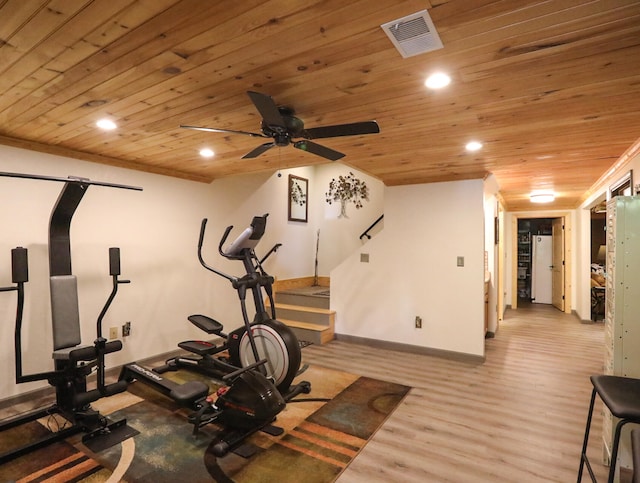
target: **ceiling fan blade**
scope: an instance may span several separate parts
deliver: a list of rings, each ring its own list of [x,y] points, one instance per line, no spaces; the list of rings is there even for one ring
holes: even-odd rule
[[[307,140],[294,142],[293,146],[298,149],[323,157],[332,161],[335,161],[345,156],[345,154]]]
[[[272,128],[277,127],[281,127],[283,131],[286,131],[286,125],[284,120],[278,109],[278,107],[270,96],[260,93],[252,91],[248,91],[247,93],[251,99],[266,125]]]
[[[224,133],[239,134],[248,135],[254,137],[259,137],[266,138],[267,136],[257,133],[242,131],[223,129],[205,127],[185,125],[180,125],[180,129],[181,128],[204,131],[209,132],[217,132]]]
[[[336,137],[379,133],[380,131],[379,127],[376,121],[366,121],[362,122],[359,122],[347,124],[310,128],[303,131],[303,137],[310,139],[315,139]]]
[[[259,146],[250,152],[243,156],[242,155],[242,159],[253,158],[257,157],[268,150],[276,145],[275,142],[271,142],[273,143],[266,143]]]

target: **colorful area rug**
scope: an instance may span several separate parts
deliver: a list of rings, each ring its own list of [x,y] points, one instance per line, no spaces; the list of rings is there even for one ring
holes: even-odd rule
[[[102,400],[95,404],[100,411],[115,420],[125,417],[128,425],[139,431],[138,435],[108,449],[94,453],[83,445],[78,437],[48,447],[15,460],[0,467],[0,481],[73,481],[89,483],[119,481],[131,483],[188,481],[229,483],[288,482],[324,483],[333,481],[348,465],[408,393],[409,387],[313,366],[303,376],[312,383],[311,398],[330,398],[329,402],[290,402],[275,423],[286,431],[277,437],[258,432],[248,440],[259,449],[251,458],[244,458],[233,453],[221,458],[214,457],[212,448],[218,428],[213,425],[206,426],[196,435],[192,435],[192,426],[186,422],[186,411],[177,407],[173,402],[140,383],[134,383],[126,393]],[[17,429],[28,439],[28,433],[46,431],[42,424],[35,422]],[[171,377],[189,379],[198,377],[182,371]],[[4,443],[4,433],[0,438],[0,448]]]

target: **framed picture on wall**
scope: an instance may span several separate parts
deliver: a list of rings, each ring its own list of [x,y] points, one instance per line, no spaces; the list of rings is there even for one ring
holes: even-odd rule
[[[288,220],[291,221],[307,222],[308,212],[308,180],[304,178],[290,174],[288,182]]]

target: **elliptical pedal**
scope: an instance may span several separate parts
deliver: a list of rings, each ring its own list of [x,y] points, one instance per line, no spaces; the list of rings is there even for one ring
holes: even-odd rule
[[[179,342],[178,346],[182,349],[201,356],[212,355],[218,351],[218,346],[212,343],[206,341],[196,340],[191,340],[187,341]]]

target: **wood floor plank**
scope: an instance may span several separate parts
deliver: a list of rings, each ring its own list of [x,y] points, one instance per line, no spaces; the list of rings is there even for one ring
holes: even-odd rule
[[[486,340],[486,360],[483,364],[455,361],[431,356],[376,349],[338,340],[322,346],[308,346],[303,352],[305,362],[408,385],[413,388],[400,406],[339,478],[337,483],[384,482],[571,482],[576,480],[583,435],[591,390],[589,375],[603,372],[603,324],[583,324],[575,317],[545,305],[532,306],[508,311],[495,338]],[[588,452],[599,480],[606,479],[607,468],[601,464],[601,406],[598,402]]]

